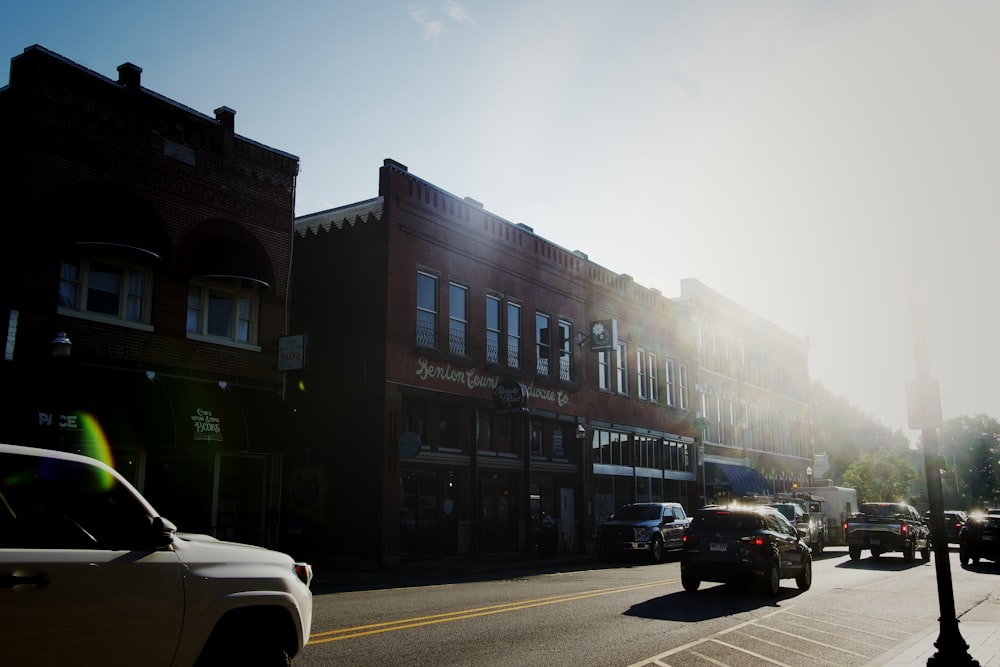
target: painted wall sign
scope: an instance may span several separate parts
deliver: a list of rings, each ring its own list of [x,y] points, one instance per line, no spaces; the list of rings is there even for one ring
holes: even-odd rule
[[[221,442],[223,439],[222,422],[220,418],[213,415],[212,411],[198,408],[195,413],[190,416],[193,432],[192,437],[194,441],[214,441]]]
[[[434,363],[422,356],[417,359],[416,376],[423,381],[436,380],[462,386],[471,391],[486,389],[492,392],[501,381],[499,376],[480,373],[476,368],[457,368],[449,364],[445,365]],[[529,383],[525,388],[525,395],[532,400],[546,402],[561,408],[566,406],[570,403],[571,395],[564,390],[557,390],[546,387],[539,387]]]

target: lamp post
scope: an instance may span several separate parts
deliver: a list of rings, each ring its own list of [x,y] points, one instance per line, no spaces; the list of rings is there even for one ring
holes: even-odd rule
[[[930,377],[922,309],[915,283],[911,276],[911,291],[910,300],[917,379],[906,385],[906,398],[909,426],[921,431],[931,520],[931,539],[936,570],[940,615],[939,636],[933,645],[939,650],[927,660],[927,665],[950,667],[954,665],[979,666],[978,662],[968,654],[968,647],[959,630],[955,609],[949,554],[943,515],[943,494],[938,462],[937,430],[942,421],[940,399],[937,382]]]

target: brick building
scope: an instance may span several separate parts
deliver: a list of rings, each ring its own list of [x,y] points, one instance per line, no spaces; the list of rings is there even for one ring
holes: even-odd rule
[[[380,171],[378,198],[297,218],[294,252],[291,330],[309,338],[304,368],[290,375],[290,401],[304,424],[304,452],[290,478],[291,495],[305,499],[299,512],[304,538],[316,549],[374,559],[388,566],[409,555],[483,553],[532,549],[543,511],[555,519],[561,551],[587,550],[596,523],[623,503],[639,500],[676,500],[688,505],[697,499],[694,418],[687,369],[697,363],[696,340],[686,307],[601,266],[487,210],[474,200],[459,198],[416,177],[397,161],[386,160]]]
[[[283,451],[291,425],[282,397],[283,377],[276,367],[278,341],[285,331],[286,295],[298,158],[235,134],[235,111],[222,106],[208,117],[141,86],[141,68],[125,62],[115,81],[37,45],[12,59],[9,84],[0,91],[0,109],[5,147],[0,186],[5,209],[0,261],[0,313],[7,327],[0,376],[7,397],[0,407],[0,441],[81,451],[112,461],[168,517],[183,529],[272,546],[277,543]]]
[[[709,502],[724,502],[738,496],[764,495],[792,491],[795,485],[805,485],[813,462],[808,361],[808,340],[793,335],[711,289],[696,279],[681,280],[681,301],[689,310],[698,340],[698,354],[694,382],[705,467],[703,493]]]

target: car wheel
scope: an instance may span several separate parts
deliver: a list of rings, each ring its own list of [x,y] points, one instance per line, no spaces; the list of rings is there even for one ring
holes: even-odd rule
[[[962,566],[968,565],[970,559],[968,554],[966,550],[960,549],[959,555],[959,559]]]
[[[688,576],[682,574],[681,579],[682,585],[685,591],[689,592],[693,592],[697,591],[700,585],[700,580],[693,577]]]
[[[971,563],[974,565],[978,565],[980,560],[978,556],[973,556],[971,559]]]
[[[823,539],[821,535],[817,540],[815,551],[816,555],[822,555],[825,546]]]
[[[849,553],[851,561],[856,561],[860,560],[861,552],[861,548],[857,546],[851,545],[849,548]]]
[[[914,562],[915,558],[915,554],[916,548],[915,544],[911,544],[908,546],[904,546],[903,552],[903,556],[904,562],[910,563]]]
[[[877,549],[871,549],[871,553],[872,557],[876,559],[880,557],[882,553],[881,550]]]
[[[779,565],[777,561],[772,561],[769,566],[767,571],[761,581],[764,595],[772,598],[777,596],[780,590],[780,586],[781,574]]]
[[[796,582],[797,586],[800,591],[807,591],[811,587],[812,573],[812,567],[811,558],[807,558],[803,564],[802,572],[796,577]]]
[[[664,553],[663,542],[659,537],[655,537],[652,544],[651,554],[653,563],[662,563],[664,559]]]
[[[920,550],[921,558],[924,561],[930,561],[931,550],[929,545]]]

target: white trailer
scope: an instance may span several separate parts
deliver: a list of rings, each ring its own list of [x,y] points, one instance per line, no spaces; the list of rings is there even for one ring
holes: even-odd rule
[[[847,542],[844,534],[844,522],[850,515],[858,510],[857,492],[854,488],[819,485],[815,486],[798,487],[796,490],[803,493],[824,498],[823,509],[827,519],[827,544],[835,546],[846,546]]]

